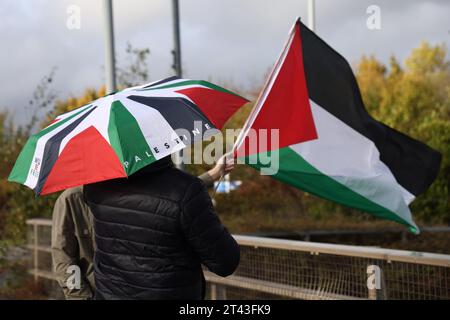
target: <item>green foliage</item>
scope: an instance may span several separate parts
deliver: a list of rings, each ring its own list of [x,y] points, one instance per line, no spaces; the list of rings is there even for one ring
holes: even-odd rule
[[[49,107],[54,107],[54,103],[56,96],[51,87],[56,69],[52,69],[50,73],[42,78],[34,91],[28,107],[31,111],[31,118],[29,122],[26,126],[15,126],[7,112],[0,113],[0,164],[0,240],[7,239],[13,242],[20,242],[24,240],[26,227],[26,219],[38,216],[50,216],[54,201],[55,196],[46,198],[35,198],[33,191],[15,183],[7,182],[7,178],[20,152],[31,132],[36,130],[37,124],[42,115],[48,112]]]
[[[99,90],[91,89],[86,89],[84,93],[79,97],[70,97],[64,100],[58,100],[55,102],[53,110],[47,114],[47,117],[43,121],[41,125],[43,127],[47,126],[49,123],[59,115],[80,107],[85,105],[92,101],[97,99],[105,95],[105,88],[103,85]]]
[[[36,126],[42,118],[44,114],[50,114],[53,110],[54,106],[57,96],[52,87],[56,71],[56,67],[53,67],[48,75],[44,76],[40,81],[35,89],[33,93],[32,98],[29,102],[27,110],[30,110],[32,115],[31,119],[25,128],[26,132],[29,133],[36,129]]]
[[[127,63],[125,66],[117,68],[117,78],[119,87],[128,87],[142,84],[147,82],[149,77],[147,60],[150,53],[150,50],[147,48],[135,48],[129,43],[127,43],[126,52],[126,59]]]
[[[437,179],[426,193],[418,197],[412,204],[413,215],[420,220],[430,223],[450,223],[449,193],[450,169],[450,66],[445,45],[431,46],[425,42],[412,51],[411,55],[405,61],[405,67],[401,68],[395,58],[391,58],[389,67],[384,65],[373,57],[363,57],[357,67],[356,74],[363,98],[366,106],[373,117],[390,126],[408,135],[425,143],[442,153],[443,157],[439,174]]]

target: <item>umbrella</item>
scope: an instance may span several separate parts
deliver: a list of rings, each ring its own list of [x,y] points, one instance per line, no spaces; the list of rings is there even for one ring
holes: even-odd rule
[[[72,187],[105,180],[129,176],[141,168],[182,149],[190,143],[203,139],[201,132],[210,129],[221,129],[228,118],[248,100],[230,91],[206,81],[184,79],[172,77],[157,82],[125,89],[98,99],[86,105],[59,116],[48,126],[28,139],[7,180],[23,184],[34,190],[37,195],[46,194]],[[183,129],[185,133],[179,134],[177,129]]]

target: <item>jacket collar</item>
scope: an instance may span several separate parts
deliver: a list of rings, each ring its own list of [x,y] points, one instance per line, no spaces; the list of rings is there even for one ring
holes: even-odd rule
[[[173,167],[174,165],[172,161],[171,156],[167,156],[150,164],[139,170],[131,175],[130,177],[134,177],[152,173],[160,171],[169,168]]]

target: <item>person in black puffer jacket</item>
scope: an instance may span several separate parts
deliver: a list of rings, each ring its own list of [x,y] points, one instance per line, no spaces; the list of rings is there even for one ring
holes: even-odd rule
[[[93,214],[96,247],[94,257],[95,299],[204,299],[205,283],[201,263],[211,271],[220,276],[227,276],[233,273],[239,264],[240,250],[238,244],[221,223],[215,212],[204,183],[199,179],[175,168],[169,156],[140,170],[128,178],[110,180],[84,186],[84,196]]]

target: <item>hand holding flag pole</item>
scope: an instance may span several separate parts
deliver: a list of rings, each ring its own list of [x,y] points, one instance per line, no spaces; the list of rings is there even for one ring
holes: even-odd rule
[[[211,171],[210,176],[212,173],[212,175],[216,174],[214,170],[218,170],[218,174],[220,174],[220,177],[214,189],[212,196],[212,198],[214,198],[218,188],[223,180],[223,178],[233,170],[235,165],[234,160],[233,156],[232,158],[232,152],[225,154],[221,157],[219,159],[216,165]]]

